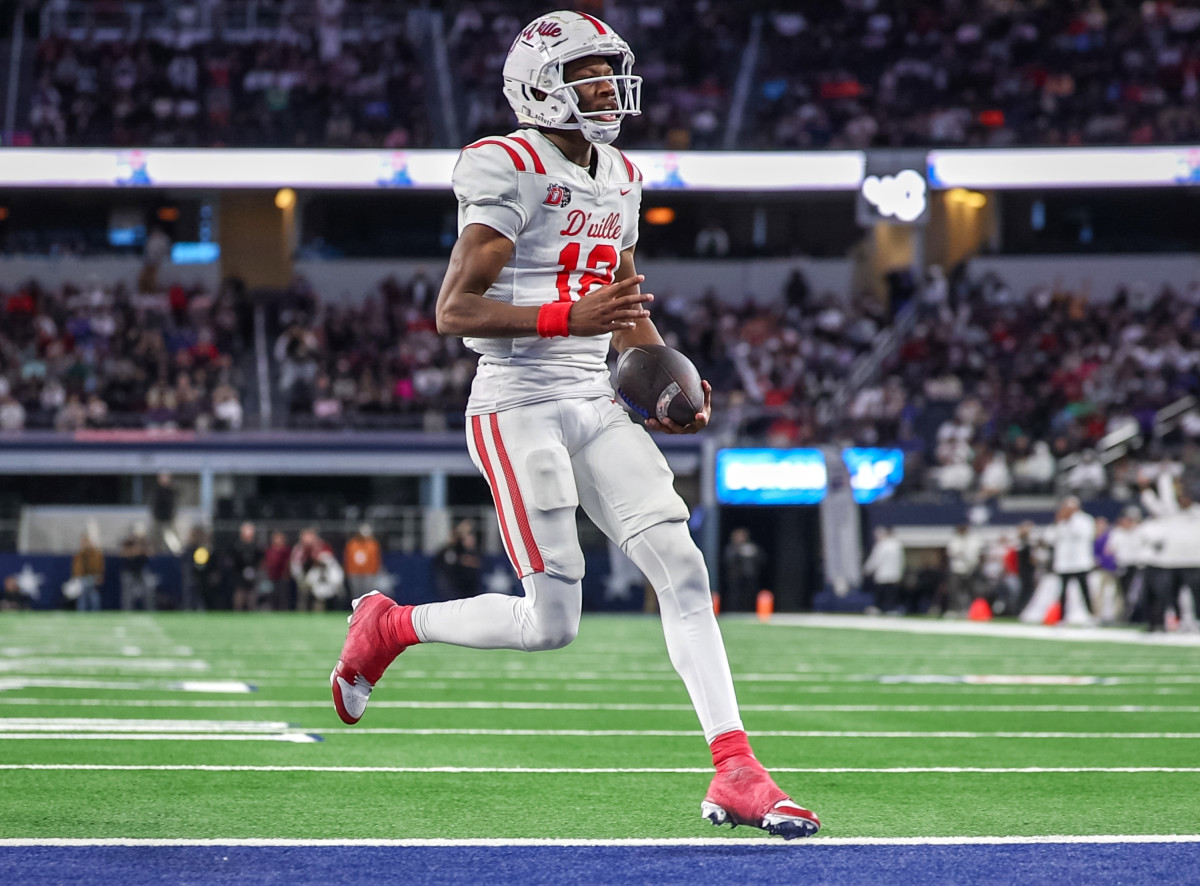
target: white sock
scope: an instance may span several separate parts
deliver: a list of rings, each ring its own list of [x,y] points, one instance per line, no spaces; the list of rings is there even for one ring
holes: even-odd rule
[[[497,648],[536,651],[560,648],[571,642],[577,634],[582,604],[581,582],[570,582],[542,573],[533,573],[522,580],[525,597],[488,593],[465,599],[416,606],[413,611],[413,627],[421,642],[436,642],[481,649]]]
[[[623,545],[623,549],[653,585],[658,597],[665,639],[671,661],[684,682],[708,742],[724,732],[743,729],[726,652],[713,610],[707,570],[702,555],[693,542],[683,522],[661,523],[638,534]]]

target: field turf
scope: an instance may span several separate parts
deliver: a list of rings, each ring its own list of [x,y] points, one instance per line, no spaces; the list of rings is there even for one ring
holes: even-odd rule
[[[641,882],[671,882],[671,871],[688,873],[680,882],[778,881],[777,868],[827,882],[882,882],[873,875],[940,882],[1043,882],[1102,882],[1198,882],[1200,874],[1200,645],[1144,642],[1131,632],[1003,627],[990,635],[974,624],[813,618],[721,619],[744,713],[758,755],[795,799],[820,813],[824,829],[813,841],[784,844],[752,829],[715,829],[698,815],[712,767],[683,686],[671,669],[655,616],[586,617],[579,638],[565,650],[535,654],[422,646],[406,652],[381,682],[360,725],[343,726],[329,701],[328,677],[345,633],[344,614],[54,614],[0,615],[0,882],[337,882],[386,881],[402,857],[408,882],[569,882]]]

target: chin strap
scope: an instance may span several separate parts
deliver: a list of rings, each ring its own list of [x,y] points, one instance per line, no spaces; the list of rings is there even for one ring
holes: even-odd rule
[[[602,145],[609,145],[619,136],[620,124],[606,126],[599,126],[589,121],[581,123],[580,128],[584,136],[590,143]]]

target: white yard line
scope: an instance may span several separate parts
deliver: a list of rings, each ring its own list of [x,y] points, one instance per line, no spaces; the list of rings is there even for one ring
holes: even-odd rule
[[[978,732],[956,731],[869,731],[783,730],[760,731],[752,730],[751,737],[808,738],[839,738],[956,739],[1052,739],[1143,740],[1166,739],[1200,740],[1200,732],[1147,732],[1125,733],[1091,732]],[[564,730],[463,728],[388,728],[333,727],[310,729],[323,734],[406,735],[561,737],[664,737],[697,738],[703,734],[698,731],[676,730]]]
[[[469,767],[447,766],[414,767],[225,765],[210,764],[170,765],[65,764],[0,764],[0,770],[55,771],[145,771],[256,772],[366,773],[419,774],[518,774],[522,775],[601,774],[711,774],[711,767]],[[840,767],[813,768],[772,767],[773,773],[818,774],[1073,774],[1091,773],[1114,774],[1200,774],[1200,767],[902,767],[880,768]]]
[[[84,718],[0,718],[0,735],[9,732],[140,732],[154,733],[175,732],[181,733],[227,732],[271,732],[275,733],[296,730],[295,724],[279,721],[272,722],[229,720],[180,720],[158,719]]]
[[[212,668],[208,662],[199,659],[143,658],[135,656],[117,658],[105,657],[80,657],[64,654],[60,656],[41,657],[0,658],[0,672],[27,674],[41,674],[61,672],[72,673],[108,673],[112,672],[159,673],[183,672],[196,673],[208,672]]]
[[[121,732],[102,733],[94,732],[61,732],[57,733],[39,732],[17,733],[0,732],[0,742],[20,740],[74,740],[139,741],[256,741],[294,743],[311,743],[322,741],[319,736],[301,733],[225,733],[213,732],[194,734],[169,732],[165,733]]]
[[[1148,633],[1138,629],[1124,628],[1097,628],[1035,625],[957,620],[874,618],[866,616],[811,614],[780,614],[772,617],[768,624],[772,626],[847,629],[899,633],[952,635],[978,637],[1129,644],[1151,646],[1200,646],[1200,633]]]
[[[525,737],[647,737],[696,738],[702,734],[697,730],[636,729],[441,728],[367,727],[305,727],[281,721],[135,719],[110,718],[0,718],[0,741],[9,733],[259,733],[310,732],[355,735],[468,736]],[[754,737],[804,738],[976,739],[1200,740],[1200,732],[1115,732],[1023,731],[973,731],[765,730],[752,732]]]
[[[464,838],[346,839],[239,838],[194,839],[174,838],[0,838],[0,847],[273,847],[303,848],[344,847],[419,847],[442,848],[469,847],[650,847],[719,846],[732,850],[742,847],[758,850],[764,845],[778,847],[778,851],[804,851],[805,847],[880,846],[1102,844],[1183,844],[1200,843],[1200,835],[1055,835],[1007,836],[881,837],[819,837],[786,843],[766,837],[746,839],[723,837],[695,838],[618,838],[614,839],[530,838]]]
[[[840,672],[772,672],[738,673],[735,678],[737,683],[769,684],[762,688],[773,689],[773,684],[785,684],[786,691],[832,691],[823,687],[812,687],[805,684],[867,684],[860,688],[873,689],[875,684],[920,683],[956,685],[1087,686],[1163,684],[1200,684],[1200,673],[1160,675],[1105,673],[1094,674],[1024,673],[993,668],[985,673],[961,674],[931,674],[910,672],[906,674],[871,674]],[[497,680],[519,688],[542,685],[560,692],[565,684],[586,684],[582,687],[594,692],[615,687],[625,689],[632,683],[674,690],[679,684],[679,676],[673,672],[660,674],[613,672],[602,673],[566,671],[554,674],[531,672],[525,675],[482,671],[415,671],[403,670],[405,681],[420,681],[419,688],[475,683],[494,686]],[[230,678],[251,673],[259,685],[277,681],[276,685],[297,685],[328,678],[328,668],[286,670],[245,667],[229,673]],[[1108,667],[1095,670],[1109,672]]]
[[[167,682],[129,681],[114,681],[16,676],[18,677],[0,677],[0,691],[16,691],[34,688],[94,689],[136,691],[167,691],[229,693],[247,693],[255,691],[255,686],[239,680],[183,680]]]
[[[744,711],[770,713],[964,713],[1119,713],[1142,714],[1200,714],[1200,705],[973,705],[779,704],[744,704],[739,707]],[[690,704],[610,703],[564,703],[472,700],[452,701],[380,700],[370,702],[371,709],[439,710],[498,710],[695,712]],[[162,708],[171,707],[198,708],[307,708],[312,709],[333,708],[330,700],[265,700],[100,699],[10,698],[0,697],[0,705],[54,707],[58,706]]]

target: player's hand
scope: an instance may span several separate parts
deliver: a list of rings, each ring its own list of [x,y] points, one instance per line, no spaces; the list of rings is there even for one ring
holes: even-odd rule
[[[649,318],[649,312],[643,305],[653,300],[653,294],[637,292],[637,288],[644,279],[644,275],[636,275],[589,292],[571,307],[568,317],[569,334],[575,336],[595,336],[634,328],[638,320]]]
[[[707,381],[702,380],[701,384],[704,392],[704,402],[702,411],[698,412],[692,422],[686,425],[680,425],[668,418],[662,421],[652,418],[646,419],[645,426],[650,429],[670,434],[694,434],[705,428],[710,421],[711,411],[712,388]]]

